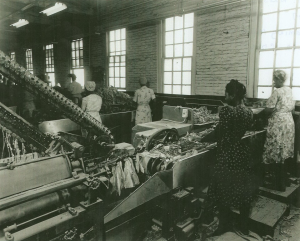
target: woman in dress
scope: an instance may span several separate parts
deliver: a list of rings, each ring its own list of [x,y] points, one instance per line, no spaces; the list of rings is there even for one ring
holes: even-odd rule
[[[273,74],[273,83],[275,88],[267,102],[264,112],[269,116],[268,123],[266,141],[264,146],[263,163],[272,165],[266,165],[266,170],[271,170],[275,175],[275,189],[281,191],[285,191],[285,181],[286,172],[284,166],[285,160],[294,156],[294,149],[295,127],[294,121],[292,116],[292,112],[295,107],[295,101],[293,100],[293,96],[291,88],[287,86],[284,86],[287,76],[285,72],[281,70],[276,70]]]
[[[140,80],[140,82],[141,88],[135,91],[135,94],[133,100],[138,104],[136,113],[135,122],[136,125],[139,124],[150,122],[152,121],[151,110],[149,104],[151,100],[155,100],[155,96],[154,91],[146,86],[147,84],[147,79],[143,76]]]
[[[93,117],[101,123],[102,123],[100,115],[100,112],[99,114],[102,104],[102,98],[97,94],[95,92],[96,85],[95,82],[91,81],[87,81],[85,85],[85,89],[87,93],[87,96],[82,99],[82,105],[81,107],[83,111],[87,112]],[[82,135],[86,138],[88,134],[87,130],[83,129],[82,130]]]
[[[232,79],[226,86],[225,95],[225,99],[228,105],[222,108],[219,113],[219,122],[213,134],[217,142],[217,163],[214,169],[208,191],[208,198],[209,202],[217,206],[220,214],[219,233],[225,232],[230,226],[229,218],[232,207],[239,209],[240,213],[240,229],[244,234],[248,234],[248,219],[250,212],[250,203],[252,202],[257,185],[254,183],[253,172],[251,166],[250,149],[242,142],[242,138],[247,130],[251,129],[253,115],[251,110],[245,107],[243,103],[243,99],[246,93],[246,87],[237,81]],[[201,141],[206,141],[212,137],[207,136]]]

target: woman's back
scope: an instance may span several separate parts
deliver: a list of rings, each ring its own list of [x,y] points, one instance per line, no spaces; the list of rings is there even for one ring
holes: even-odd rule
[[[295,103],[294,99],[293,101],[293,96],[292,91],[290,87],[285,86],[274,90],[271,97],[270,98],[267,103],[267,106],[273,108],[271,107],[275,107],[274,113],[285,113],[290,112],[294,109]]]

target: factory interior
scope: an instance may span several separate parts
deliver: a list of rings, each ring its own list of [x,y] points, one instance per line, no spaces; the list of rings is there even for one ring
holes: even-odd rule
[[[0,241],[251,241],[300,241],[300,0],[0,0]]]

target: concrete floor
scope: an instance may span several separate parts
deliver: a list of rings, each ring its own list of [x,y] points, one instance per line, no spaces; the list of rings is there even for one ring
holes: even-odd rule
[[[275,241],[300,241],[300,208],[297,208],[293,206],[292,205],[289,216],[285,217],[283,217],[276,226],[275,233],[273,239]],[[250,236],[243,238],[233,232],[229,232],[217,237],[212,237],[206,240],[207,241],[246,241],[244,240],[253,241],[264,241],[262,237],[258,238],[255,238]],[[272,239],[266,239],[266,241],[272,241]]]

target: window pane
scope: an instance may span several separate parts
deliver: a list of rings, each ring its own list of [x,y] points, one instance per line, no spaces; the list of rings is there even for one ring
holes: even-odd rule
[[[110,41],[114,41],[115,40],[115,36],[114,31],[110,31]]]
[[[291,69],[283,69],[284,73],[285,71],[287,75],[287,78],[285,82],[284,83],[285,86],[290,86],[290,81],[291,73]]]
[[[109,70],[109,77],[114,77],[114,67],[110,67]]]
[[[280,10],[282,10],[291,9],[296,7],[296,0],[280,0]]]
[[[295,49],[294,56],[294,66],[300,66],[300,49]]]
[[[293,78],[292,85],[296,86],[300,86],[300,68],[294,68],[293,71]]]
[[[114,86],[114,78],[109,78],[109,86]]]
[[[125,67],[121,67],[120,70],[121,68],[121,77],[125,77],[126,75]]]
[[[165,72],[164,75],[164,84],[172,84],[172,72]]]
[[[184,56],[192,56],[193,54],[193,43],[187,43],[189,44],[184,44]]]
[[[278,34],[278,47],[291,47],[293,46],[294,34],[294,30],[288,30],[284,31],[279,31]]]
[[[175,58],[177,59],[173,59],[173,70],[176,71],[181,71],[181,58]]]
[[[274,55],[274,51],[263,51],[265,52],[260,52],[259,62],[259,66],[260,68],[264,68],[273,67]]]
[[[119,67],[115,67],[115,77],[120,77],[120,68]]]
[[[278,0],[263,0],[263,13],[266,13],[273,12],[277,11],[278,7]]]
[[[166,27],[165,25],[165,27],[166,31],[175,29],[173,27],[174,18],[173,17],[171,18],[167,18],[165,22]]]
[[[121,41],[117,41],[115,42],[116,46],[116,51],[120,51],[121,49]]]
[[[122,29],[121,30],[121,37],[122,39],[126,39],[126,29],[124,28]]]
[[[164,85],[164,93],[168,94],[172,94],[172,86],[170,85]]]
[[[193,40],[193,29],[191,28],[187,29],[185,29],[184,32],[184,42],[192,42]]]
[[[173,85],[173,94],[181,94],[181,85]]]
[[[80,47],[83,48],[83,40],[80,40]]]
[[[299,11],[300,8],[298,8],[297,19],[297,27],[300,27],[300,9]],[[300,7],[300,3],[299,2],[298,7]]]
[[[183,56],[183,45],[182,44],[178,44],[176,45],[175,46],[175,57],[178,57]]]
[[[275,14],[271,14],[263,15],[262,20],[262,32],[276,30],[277,20],[277,13],[273,13]]]
[[[125,56],[121,56],[121,62],[125,62],[126,59]]]
[[[165,59],[164,66],[164,70],[167,71],[172,71],[172,60],[170,59]]]
[[[292,88],[294,100],[300,100],[300,87],[294,87]]]
[[[166,32],[165,43],[166,44],[173,44],[173,31],[169,31],[171,32]]]
[[[76,76],[77,77],[76,81],[82,85],[80,86],[84,86],[84,69],[73,69],[72,71]]]
[[[119,29],[115,31],[115,40],[120,40],[121,36],[120,35],[120,29]]]
[[[297,29],[296,34],[296,41],[295,45],[298,46],[300,46],[300,29]],[[299,11],[300,13],[300,10],[298,10]]]
[[[191,66],[192,59],[190,58],[183,58],[183,70],[191,70],[192,64]]]
[[[183,72],[173,72],[173,84],[181,84],[181,73]]]
[[[183,30],[176,30],[175,33],[175,43],[182,43],[183,41]]]
[[[170,46],[166,46],[166,51],[165,56],[168,57],[173,57],[173,45],[168,45]]]
[[[184,22],[184,26],[185,28],[192,27],[193,27],[194,23],[194,13],[189,13],[191,14],[186,14],[185,17]]]
[[[276,32],[273,32],[269,33],[262,33],[261,38],[261,49],[264,49],[275,48],[276,34]]]
[[[182,84],[191,84],[191,72],[183,72],[183,75]]]
[[[119,78],[115,78],[115,87],[118,87],[116,88],[120,87],[120,82]]]
[[[118,56],[115,57],[115,62],[118,63],[120,61],[120,57]]]
[[[121,78],[121,88],[125,88],[126,87],[126,83],[125,78]]]
[[[127,41],[123,40],[121,42],[121,50],[126,50],[126,42]]]
[[[272,87],[258,87],[258,98],[262,98],[266,99],[270,97],[272,92]]]
[[[281,12],[279,14],[279,29],[282,29],[293,28],[295,24],[295,14],[296,14],[295,10],[289,10],[291,11],[287,11]]]
[[[115,42],[110,42],[110,52],[114,52],[115,50]]]
[[[268,85],[272,86],[273,70],[274,69],[261,69],[259,70],[258,85]]]
[[[190,95],[191,93],[191,86],[183,86],[182,89],[182,94],[185,95]]]
[[[175,29],[179,29],[183,28],[183,17],[176,16],[175,19]]]
[[[276,51],[276,62],[275,67],[289,67],[291,65],[292,55],[292,50],[290,49],[288,50],[280,50]]]

